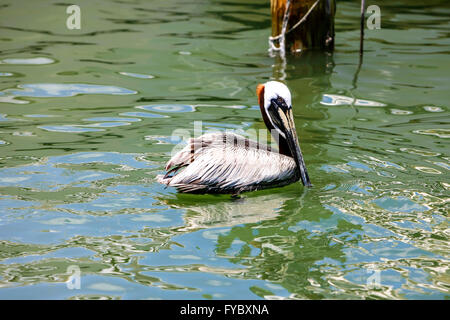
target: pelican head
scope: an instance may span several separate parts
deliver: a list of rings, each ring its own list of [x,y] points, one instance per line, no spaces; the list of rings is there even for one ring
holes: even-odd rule
[[[256,90],[261,111],[264,121],[268,129],[274,134],[274,130],[278,133],[280,152],[292,157],[296,161],[298,171],[303,184],[308,187],[312,186],[308,175],[300,147],[296,131],[292,109],[291,96],[290,92],[287,86],[280,82],[274,81],[270,81],[266,83],[258,85]]]

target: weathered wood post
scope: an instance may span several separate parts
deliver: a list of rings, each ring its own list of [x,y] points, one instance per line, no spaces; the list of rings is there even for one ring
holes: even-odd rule
[[[298,52],[307,49],[321,49],[332,50],[334,47],[334,19],[336,7],[335,0],[271,0],[272,30],[272,45],[277,49],[284,44],[285,48],[285,52]],[[287,21],[287,26],[285,26],[284,39],[282,39],[283,29],[283,20]],[[285,10],[288,5],[288,11]],[[286,14],[287,20],[285,19]]]

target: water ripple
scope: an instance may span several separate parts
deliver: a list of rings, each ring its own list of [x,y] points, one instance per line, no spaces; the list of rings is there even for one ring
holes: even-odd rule
[[[358,38],[355,20],[360,6],[350,1],[341,2],[336,24],[340,40],[333,55],[303,52],[299,57],[289,57],[284,65],[268,55],[260,34],[270,33],[266,6],[237,2],[218,2],[202,5],[186,2],[178,6],[149,2],[112,1],[108,10],[96,10],[96,1],[85,4],[100,15],[101,30],[53,32],[61,28],[51,14],[67,6],[63,3],[51,4],[39,14],[48,14],[45,31],[37,20],[9,19],[24,11],[20,1],[9,1],[4,28],[12,35],[2,38],[0,101],[4,102],[0,114],[0,298],[91,299],[140,299],[144,298],[201,299],[448,299],[449,250],[448,205],[450,158],[447,149],[447,87],[446,18],[442,8],[410,5],[404,0],[384,7],[384,27],[367,39],[368,49],[362,67],[357,71]],[[179,139],[170,135],[178,128],[191,130],[194,121],[203,120],[205,131],[235,130],[245,134],[265,127],[254,92],[256,82],[284,77],[295,99],[295,121],[314,188],[306,190],[299,184],[244,194],[237,200],[225,195],[182,195],[156,182]],[[68,267],[75,265],[82,270],[82,288],[76,292],[67,289]],[[118,19],[117,12],[133,19]],[[139,41],[130,41],[130,35],[139,36]]]
[[[432,135],[436,136],[440,138],[450,138],[450,129],[421,129],[417,130],[414,130],[413,132],[418,134],[427,135]]]
[[[105,131],[103,130],[105,129],[88,128],[81,125],[47,125],[45,126],[38,126],[37,128],[52,132],[76,133],[93,132]]]
[[[42,65],[55,63],[55,60],[52,59],[47,57],[36,57],[34,58],[9,58],[1,60],[0,63],[6,64],[21,65]]]
[[[151,113],[147,112],[123,112],[125,113],[120,113],[121,116],[126,116],[142,118],[166,118],[167,116],[156,114]]]
[[[386,104],[374,101],[353,98],[341,95],[328,94],[324,94],[320,103],[323,105],[331,106],[350,105],[360,106],[377,107],[381,107],[386,106]]]
[[[136,106],[136,108],[148,111],[165,112],[171,113],[174,112],[192,112],[196,111],[194,107],[189,105],[169,104],[165,104],[163,105],[152,105]]]
[[[4,90],[9,94],[20,97],[68,97],[80,94],[105,94],[118,95],[135,94],[138,92],[127,89],[113,86],[85,84],[57,84],[45,83],[43,84],[28,84],[18,85],[18,88],[23,90],[10,89]]]
[[[152,79],[156,77],[152,75],[150,75],[142,74],[126,72],[119,72],[119,74],[130,77],[142,79]]]

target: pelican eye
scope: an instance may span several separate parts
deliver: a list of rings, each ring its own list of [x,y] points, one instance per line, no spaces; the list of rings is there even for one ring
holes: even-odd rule
[[[287,105],[285,101],[282,97],[278,96],[277,98],[274,98],[271,100],[272,104],[276,105],[277,107],[281,109],[285,112],[290,109],[290,106]]]

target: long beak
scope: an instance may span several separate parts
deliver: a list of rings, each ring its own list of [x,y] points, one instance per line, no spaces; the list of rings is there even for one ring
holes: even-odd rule
[[[302,182],[304,186],[311,187],[312,185],[309,178],[306,167],[300,147],[296,131],[292,109],[284,110],[280,108],[278,110],[279,115],[284,126],[284,131],[289,148],[296,162],[298,171],[299,171]]]

